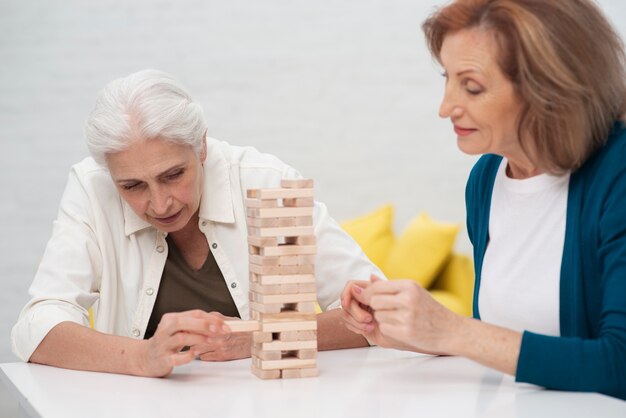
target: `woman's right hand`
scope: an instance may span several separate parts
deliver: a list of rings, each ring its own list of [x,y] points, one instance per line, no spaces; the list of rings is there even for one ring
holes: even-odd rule
[[[175,366],[185,364],[195,359],[200,353],[194,350],[194,346],[201,346],[211,339],[229,333],[224,328],[224,317],[215,313],[209,313],[199,310],[193,310],[184,312],[164,314],[153,336],[146,341],[139,362],[139,367],[143,376],[162,377],[169,375]],[[186,351],[180,351],[185,347],[192,347]]]
[[[382,280],[377,275],[372,275],[369,281],[348,281],[341,295],[342,315],[347,328],[351,331],[364,336],[370,344],[374,344],[382,347],[393,348],[405,348],[402,344],[389,338],[381,333],[378,325],[374,317],[374,313],[371,307],[361,303],[355,298],[355,293],[360,293],[372,284]]]

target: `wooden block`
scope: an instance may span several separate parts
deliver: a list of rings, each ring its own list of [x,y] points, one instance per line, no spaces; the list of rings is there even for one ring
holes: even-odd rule
[[[304,359],[290,358],[278,360],[262,360],[257,358],[253,358],[253,362],[256,367],[265,370],[270,370],[295,368],[299,368],[316,367],[316,359]]]
[[[250,282],[250,291],[260,294],[267,295],[293,294],[299,293],[298,291],[300,284],[284,284],[264,285],[254,282]]]
[[[249,254],[249,262],[256,265],[263,266],[288,266],[307,265],[311,265],[315,263],[315,255],[297,255],[275,256],[265,256],[254,254]]]
[[[284,219],[296,219],[294,218],[262,218],[246,217],[246,223],[248,227],[252,227],[261,228],[268,227],[291,226],[295,226],[295,221],[293,225],[281,225],[279,220]]]
[[[298,217],[270,218],[262,218],[246,217],[246,223],[248,227],[262,228],[273,227],[288,227],[309,226],[313,226],[313,220],[311,216],[302,216]]]
[[[260,330],[260,325],[258,321],[254,320],[224,320],[224,324],[228,325],[232,332],[249,332],[256,331]]]
[[[313,179],[282,179],[280,185],[283,188],[313,188],[314,184]]]
[[[252,246],[261,247],[274,247],[278,246],[278,239],[275,237],[266,237],[252,236],[248,236],[248,244]]]
[[[249,271],[256,274],[261,275],[291,275],[310,274],[314,274],[314,267],[312,264],[308,265],[299,265],[277,266],[263,266],[251,263],[249,265]]]
[[[250,236],[269,237],[292,237],[309,236],[314,235],[314,228],[310,226],[277,227],[269,227],[259,228],[248,226],[248,233]]]
[[[302,359],[316,359],[317,357],[318,350],[317,349],[317,341],[315,341],[315,347],[303,347],[303,349],[299,349],[296,354],[296,357]],[[266,344],[270,344],[272,343],[268,343]]]
[[[298,255],[276,256],[265,256],[254,254],[249,254],[249,262],[256,265],[263,266],[288,266],[309,265],[313,265],[315,262],[315,255]]]
[[[273,341],[273,333],[267,332],[262,332],[256,331],[252,333],[252,339],[253,343],[260,343],[269,342]]]
[[[268,304],[269,303],[263,304],[252,301],[250,301],[249,304],[250,308],[250,312],[252,319],[257,319],[252,316],[256,313],[280,313],[284,306],[284,303]]]
[[[295,305],[294,310],[298,312],[309,313],[314,313],[315,311],[315,303],[313,302],[300,302]]]
[[[319,376],[319,370],[313,366],[312,368],[292,369],[287,369],[281,370],[281,377],[286,379],[291,378],[300,378],[315,377]]]
[[[302,294],[297,293],[293,294],[266,295],[253,292],[250,292],[250,301],[259,303],[264,304],[273,304],[282,303],[286,304],[293,303],[304,302],[308,301],[315,302],[317,299],[315,294],[308,293]]]
[[[293,255],[291,256],[283,256],[279,257],[279,264],[284,266],[289,265],[313,265],[315,262],[315,255]]]
[[[291,245],[286,244],[273,247],[254,247],[258,251],[253,254],[258,254],[264,256],[274,256],[297,255],[312,255],[316,254],[317,249],[316,245]]]
[[[313,216],[313,207],[279,207],[277,208],[248,208],[246,209],[248,217],[267,218],[277,218],[294,217]]]
[[[312,197],[305,197],[303,198],[287,198],[283,199],[283,206],[288,207],[313,207],[314,205],[314,198]]]
[[[265,189],[251,189],[247,190],[247,199],[276,199],[295,198],[299,198],[314,197],[314,190],[311,188],[269,188]]]
[[[264,285],[281,284],[286,284],[315,283],[316,281],[315,276],[311,274],[304,274],[282,275],[261,275],[250,272],[250,277],[252,281],[257,282]]]
[[[279,370],[263,370],[253,365],[252,364],[251,370],[254,375],[261,379],[280,379],[281,377],[281,371]]]
[[[316,237],[313,235],[309,236],[287,237],[285,240],[285,244],[298,245],[316,245]]]
[[[298,283],[298,288],[297,292],[300,293],[315,293],[316,291],[316,283],[300,283],[299,285]]]
[[[249,208],[274,208],[279,206],[278,201],[277,199],[268,200],[254,199],[245,199],[244,202],[245,206]]]
[[[262,360],[282,360],[282,351],[280,350],[265,351],[260,348],[260,344],[256,344],[251,347],[251,352],[252,356]]]
[[[269,313],[255,312],[253,319],[260,322],[293,321],[299,322],[306,321],[316,321],[316,313],[301,312],[291,311],[283,311],[285,312],[273,313]]]
[[[291,226],[313,226],[313,220],[312,216],[297,216],[299,217],[293,217],[279,218],[278,225],[284,227]],[[268,218],[271,219],[273,218]]]
[[[261,350],[266,351],[294,351],[299,350],[308,352],[311,351],[317,352],[317,343],[316,339],[311,341],[274,341],[261,344]],[[309,352],[306,357],[297,357],[300,358],[317,358],[315,357],[311,357]]]
[[[273,321],[271,322],[261,322],[261,331],[266,332],[278,332],[289,331],[312,330],[317,330],[317,321]]]
[[[286,331],[278,333],[278,340],[283,341],[304,341],[317,340],[317,331],[313,330],[307,331]],[[268,342],[267,340],[263,342]]]

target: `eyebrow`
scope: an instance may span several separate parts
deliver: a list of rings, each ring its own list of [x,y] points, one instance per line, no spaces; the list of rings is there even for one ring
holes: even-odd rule
[[[156,175],[156,178],[161,178],[171,174],[176,171],[182,169],[184,169],[186,165],[186,162],[183,162],[171,167]],[[120,179],[114,181],[117,183],[141,182],[143,180],[133,179],[135,178],[131,178],[127,179]]]
[[[481,72],[476,69],[465,69],[467,70],[463,70],[456,73],[457,76],[460,76],[469,73],[477,73]]]

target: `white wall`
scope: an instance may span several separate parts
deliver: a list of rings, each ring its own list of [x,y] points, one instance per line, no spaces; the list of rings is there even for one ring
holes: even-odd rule
[[[266,0],[109,1],[105,2],[22,0],[1,0],[0,11],[0,205],[0,361],[13,361],[9,346],[9,331],[27,297],[27,290],[49,235],[69,166],[87,155],[81,129],[98,90],[109,80],[149,66],[176,74],[205,108],[212,136],[239,144],[249,144],[276,155],[316,180],[317,197],[327,203],[339,221],[364,213],[390,201],[397,207],[397,231],[418,211],[427,211],[438,220],[464,223],[464,181],[475,159],[459,153],[449,122],[438,120],[437,112],[443,81],[426,51],[419,25],[437,1],[381,0],[306,1]],[[617,0],[600,2],[615,22],[625,22],[626,4]],[[470,253],[464,230],[459,239],[458,250]]]

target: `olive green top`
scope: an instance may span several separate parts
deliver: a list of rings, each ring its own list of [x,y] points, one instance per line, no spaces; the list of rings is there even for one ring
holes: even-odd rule
[[[195,270],[188,265],[178,248],[168,235],[166,239],[169,249],[168,255],[162,275],[157,297],[145,334],[145,339],[149,338],[154,334],[163,314],[171,312],[180,312],[195,309],[200,309],[207,312],[216,311],[226,316],[233,317],[240,317],[239,313],[222,274],[210,249],[206,260],[199,270]]]

